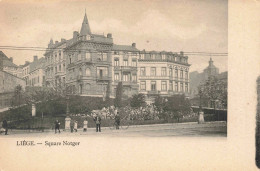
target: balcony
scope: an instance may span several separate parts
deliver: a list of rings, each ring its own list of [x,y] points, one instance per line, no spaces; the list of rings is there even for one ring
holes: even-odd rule
[[[157,90],[152,90],[147,92],[149,93],[147,94],[152,95],[159,94],[161,92]]]
[[[59,71],[55,73],[55,76],[60,76],[65,75],[65,72],[61,71]]]
[[[128,72],[133,71],[137,71],[137,67],[129,66],[114,66],[114,70],[120,71],[118,70],[123,71],[130,71]]]
[[[77,77],[77,81],[81,81],[83,77],[82,75],[78,75]]]
[[[111,80],[111,78],[107,76],[101,76],[103,77],[98,76],[96,79],[98,80],[96,81],[107,81]]]

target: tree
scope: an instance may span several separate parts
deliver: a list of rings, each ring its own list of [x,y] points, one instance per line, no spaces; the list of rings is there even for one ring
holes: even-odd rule
[[[168,98],[167,97],[167,101],[163,109],[167,114],[168,119],[169,118],[172,118],[177,119],[178,123],[181,117],[186,115],[190,113],[191,109],[191,107],[189,99],[185,98],[185,97],[184,93],[183,95],[175,95]]]
[[[14,94],[11,101],[12,107],[18,107],[16,106],[20,107],[24,100],[22,99],[24,99],[22,86],[20,85],[18,85],[15,87]]]
[[[110,96],[111,92],[111,82],[109,81],[108,85],[107,83],[106,94],[105,99],[105,103],[107,107],[112,105],[111,102]]]
[[[163,110],[165,106],[166,102],[165,100],[167,100],[159,95],[158,96],[157,95],[153,104],[155,108],[159,113],[159,118],[162,118],[166,120],[166,116],[164,111]]]
[[[206,82],[199,86],[199,90],[201,90],[199,95],[204,99],[206,99],[208,103],[212,108],[212,105],[215,109],[215,105],[217,101],[220,102],[221,106],[226,108],[227,104],[227,90],[226,86],[224,82],[220,80],[215,77],[209,77],[209,78]],[[212,103],[213,101],[213,105]]]
[[[146,105],[145,99],[145,95],[140,93],[141,94],[134,94],[131,99],[130,102],[131,107],[137,108],[141,107],[145,107]]]
[[[114,103],[116,107],[121,107],[122,105],[122,101],[123,91],[123,87],[122,82],[119,82],[116,89],[116,97]]]

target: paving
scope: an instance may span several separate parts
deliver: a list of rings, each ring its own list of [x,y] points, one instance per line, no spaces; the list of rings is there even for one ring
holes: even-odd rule
[[[0,136],[1,138],[22,137],[75,137],[73,136],[88,137],[94,136],[103,137],[170,137],[174,136],[187,137],[191,136],[200,137],[227,137],[227,122],[207,122],[200,124],[193,122],[189,123],[181,123],[163,124],[147,125],[129,126],[129,129],[111,130],[110,128],[106,127],[101,128],[101,132],[96,132],[95,128],[89,128],[87,132],[83,132],[83,128],[79,128],[77,132],[71,133],[68,131],[61,130],[61,133],[54,134],[54,130],[44,130],[44,132],[40,131],[24,130],[9,130],[6,136],[2,133]]]

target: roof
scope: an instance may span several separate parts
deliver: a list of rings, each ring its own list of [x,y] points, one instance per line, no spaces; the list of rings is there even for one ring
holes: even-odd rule
[[[121,51],[139,51],[137,48],[130,45],[119,45],[113,44],[112,50]]]
[[[3,66],[6,67],[19,67],[16,65],[8,59],[4,59],[3,62]]]
[[[32,72],[38,69],[44,68],[45,64],[45,58],[41,57],[43,58],[38,59],[38,60],[31,63],[30,64],[30,72]]]
[[[87,17],[86,12],[83,20],[81,29],[80,34],[81,36],[85,36],[91,34],[91,32]]]
[[[3,57],[3,59],[8,59],[8,58],[1,50],[0,53],[0,57]]]

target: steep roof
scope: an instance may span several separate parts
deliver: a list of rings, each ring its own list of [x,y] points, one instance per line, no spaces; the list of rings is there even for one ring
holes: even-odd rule
[[[130,45],[119,45],[113,44],[112,50],[121,51],[139,51],[137,48]]]
[[[41,57],[43,58],[41,58],[31,63],[30,64],[30,72],[32,72],[38,69],[43,68],[44,68],[45,62],[45,58]]]
[[[6,67],[19,67],[16,65],[8,59],[4,59],[3,62],[3,66]]]
[[[81,36],[84,36],[88,34],[91,34],[91,32],[89,24],[86,13],[85,14],[82,25],[80,33]]]

